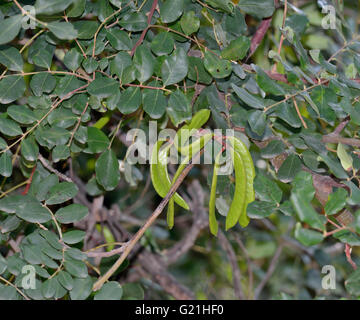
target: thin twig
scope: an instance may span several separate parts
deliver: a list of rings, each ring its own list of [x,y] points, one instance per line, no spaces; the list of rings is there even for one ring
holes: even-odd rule
[[[46,169],[55,174],[62,180],[69,182],[73,182],[71,178],[70,178],[58,171],[54,168],[51,165],[48,160],[44,158],[40,153],[38,156],[38,159]]]
[[[222,231],[219,231],[218,236],[219,241],[221,246],[222,246],[226,253],[228,257],[232,270],[233,279],[235,296],[240,300],[245,300],[245,295],[242,288],[241,281],[241,275],[239,267],[235,253],[233,248],[231,244],[226,237]]]
[[[152,6],[148,15],[147,23],[148,25],[142,32],[141,36],[140,37],[132,49],[130,55],[133,56],[137,48],[143,41],[149,28],[150,27],[152,18],[158,3],[158,0],[153,0]]]
[[[160,203],[156,209],[142,227],[138,231],[129,242],[122,254],[112,267],[101,277],[97,280],[93,287],[93,291],[99,290],[102,286],[113,274],[120,266],[124,261],[134,247],[141,238],[145,232],[155,221],[162,212],[165,207],[173,195],[180,186],[182,182],[197,161],[203,151],[202,149],[193,159],[187,166],[176,181],[172,186],[170,190],[166,196]]]
[[[29,298],[16,286],[15,285],[4,278],[0,276],[0,280],[16,289],[17,293],[18,291],[20,295],[21,294],[26,300],[30,300],[30,298]]]
[[[252,266],[253,262],[251,260],[248,252],[245,246],[238,235],[234,233],[234,237],[239,246],[243,252],[245,256],[246,262],[247,260],[248,278],[248,299],[252,299],[253,297],[253,273]]]
[[[260,283],[256,288],[254,294],[254,299],[257,300],[261,293],[263,289],[267,283],[269,281],[275,270],[281,254],[283,249],[283,244],[280,244],[277,249],[271,261],[268,269],[264,277]]]
[[[287,12],[287,0],[285,0],[284,3],[284,8],[282,24],[282,31],[279,44],[278,51],[278,55],[280,56],[283,43],[284,39],[284,29],[286,20]],[[275,72],[277,67],[277,61],[276,61],[272,69],[273,72]]]
[[[304,120],[301,114],[299,109],[295,98],[293,96],[292,100],[293,98],[293,102],[297,113],[305,129],[309,128],[307,126],[307,125]]]

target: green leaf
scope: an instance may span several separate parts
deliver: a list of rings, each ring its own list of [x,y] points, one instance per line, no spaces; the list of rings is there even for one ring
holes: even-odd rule
[[[68,182],[62,182],[50,188],[49,193],[46,199],[46,204],[48,205],[59,204],[67,201],[75,197],[78,192],[78,188],[74,183]]]
[[[119,84],[116,80],[103,76],[99,76],[101,77],[98,77],[93,81],[91,83],[88,87],[87,90],[89,94],[96,96],[101,99],[109,97],[115,94],[116,94]]]
[[[66,96],[71,92],[79,88],[84,85],[84,82],[80,81],[77,77],[71,75],[67,75],[63,77],[62,77],[58,83],[55,89],[55,94],[57,94],[60,98],[64,98]]]
[[[52,152],[52,159],[55,163],[61,160],[65,160],[69,158],[70,156],[70,150],[68,146],[66,145],[59,145],[55,147]]]
[[[110,43],[113,48],[117,50],[122,50],[127,51],[132,49],[132,44],[131,39],[125,31],[115,28],[111,28],[106,31],[106,36]]]
[[[142,100],[142,95],[139,87],[129,87],[124,91],[122,92],[118,106],[119,111],[123,113],[124,114],[129,114],[134,112],[140,107]]]
[[[322,231],[326,230],[323,222],[320,217],[320,216],[314,209],[310,203],[306,198],[304,198],[301,192],[293,192],[291,195],[290,199],[293,206],[300,220],[308,224],[312,227],[320,230]]]
[[[91,278],[89,276],[84,279],[75,279],[74,281],[73,288],[70,292],[70,296],[71,300],[86,300],[90,295],[92,291],[93,282]]]
[[[0,256],[0,275],[4,273],[5,272],[7,268],[7,264],[6,260],[2,255],[1,253]]]
[[[295,238],[304,245],[307,246],[312,246],[322,242],[324,238],[323,234],[317,231],[312,230],[308,229],[302,228],[300,222],[296,224],[295,234]]]
[[[52,219],[52,217],[48,210],[42,206],[40,202],[35,198],[27,195],[28,196],[23,196],[20,203],[16,206],[16,214],[19,218],[32,223],[43,223],[47,222]]]
[[[86,233],[83,231],[77,230],[73,230],[71,231],[65,232],[63,235],[63,241],[67,244],[75,244],[80,242],[84,240]]]
[[[81,220],[87,216],[88,214],[88,208],[80,204],[72,204],[58,210],[55,215],[56,219],[61,223],[66,224],[77,222]]]
[[[95,166],[96,178],[99,184],[103,186],[106,191],[110,191],[116,188],[119,182],[120,178],[119,167],[119,163],[114,152],[111,150],[106,150],[98,159]]]
[[[144,111],[152,118],[155,119],[159,119],[162,117],[166,110],[167,105],[167,101],[162,91],[161,90],[145,89],[143,91],[142,98],[142,102]]]
[[[250,43],[251,43],[249,38],[244,36],[241,36],[236,39],[231,41],[229,45],[224,49],[222,50],[221,54],[222,58],[230,60],[239,60],[243,59],[246,55],[250,47]]]
[[[301,169],[301,162],[300,158],[296,155],[294,154],[290,154],[282,164],[278,171],[278,177],[282,182],[287,183],[293,180],[296,175]]]
[[[162,56],[170,54],[174,49],[174,40],[170,32],[159,32],[154,38],[151,43],[151,50],[158,56]]]
[[[93,127],[88,127],[87,130],[88,139],[87,142],[89,150],[93,153],[98,153],[104,151],[108,146],[110,142],[108,138],[100,129]]]
[[[352,295],[356,296],[360,296],[360,269],[358,269],[352,273],[345,281],[345,286],[347,291]]]
[[[165,86],[177,83],[184,79],[188,72],[188,59],[185,50],[181,48],[179,48],[174,51],[172,55],[166,59],[163,63],[161,70],[162,79]]]
[[[48,69],[50,69],[56,46],[52,45],[45,41],[44,37],[39,37],[30,47],[28,53],[28,58],[29,62],[41,67]]]
[[[56,81],[54,76],[49,73],[42,72],[42,73],[37,74],[32,77],[30,83],[30,87],[32,90],[35,96],[42,96],[43,93],[51,93],[54,89],[56,85]]]
[[[252,112],[248,118],[248,122],[250,126],[251,130],[260,136],[262,136],[265,130],[266,126],[266,117],[265,113],[259,110],[255,110],[257,111]]]
[[[211,83],[213,78],[212,77],[205,69],[202,59],[197,57],[188,57],[189,66],[188,69],[188,78],[193,81],[196,82],[202,83],[207,85]]]
[[[19,300],[20,298],[19,294],[18,293],[15,288],[11,286],[7,286],[0,284],[0,300]],[[1,28],[1,24],[0,26]]]
[[[343,188],[338,188],[337,191],[329,195],[329,198],[325,206],[325,213],[328,215],[332,215],[337,213],[344,208],[346,204],[346,200],[348,195],[347,191]]]
[[[80,67],[82,60],[83,62],[83,57],[79,51],[74,48],[66,52],[64,59],[64,63],[66,67],[70,69],[71,71],[75,71]]]
[[[265,148],[261,149],[261,156],[266,159],[270,159],[274,158],[284,152],[285,148],[285,146],[282,141],[278,140],[271,140]]]
[[[78,32],[78,34],[77,38],[80,39],[92,39],[99,26],[99,23],[96,21],[81,20],[73,22],[73,25]]]
[[[21,155],[28,161],[33,162],[37,160],[39,152],[39,147],[34,138],[32,137],[31,137],[24,139],[21,143]]]
[[[189,35],[197,31],[199,31],[198,30],[200,26],[200,19],[196,16],[194,11],[188,11],[186,12],[185,12],[180,21],[181,26],[185,34]]]
[[[108,281],[110,282],[105,283],[99,291],[95,294],[94,299],[95,300],[121,300],[123,293],[123,291],[121,286],[118,282],[112,281]]]
[[[329,106],[329,102],[333,102],[337,101],[337,98],[335,94],[331,89],[322,87],[323,86],[318,86],[311,91],[310,95],[310,99],[308,98],[307,100],[316,112],[317,111],[314,107],[314,105],[309,101],[313,101],[317,108],[321,119],[322,119],[331,124],[333,124],[336,118],[336,114],[335,113]]]
[[[70,132],[62,128],[58,127],[52,127],[49,129],[47,129],[43,131],[44,137],[43,135],[43,139],[51,145],[53,146],[58,145],[63,145],[67,143],[71,135]]]
[[[126,52],[119,52],[111,62],[110,65],[111,74],[116,74],[123,83],[124,81],[127,69],[132,66],[132,61],[130,55]]]
[[[350,245],[351,246],[360,246],[360,236],[355,233],[345,229],[346,230],[341,230],[333,234],[333,237],[340,240],[342,243],[346,243]]]
[[[184,0],[166,0],[160,8],[160,15],[162,22],[166,23],[170,23],[175,21],[182,15],[184,8]]]
[[[11,157],[9,153],[5,152],[0,157],[0,175],[2,175],[4,177],[10,177],[12,174],[13,167],[12,165],[12,161]]]
[[[265,176],[261,174],[257,175],[256,176],[254,182],[254,187],[257,197],[262,201],[280,203],[280,202],[282,198],[282,191],[276,183]]]
[[[232,13],[234,9],[234,6],[231,0],[206,0],[204,1],[215,8],[217,8],[223,10],[223,11],[228,13]]]
[[[345,149],[344,145],[341,143],[339,143],[337,149],[337,155],[341,162],[342,167],[347,171],[351,169],[353,165],[353,158],[349,155]]]
[[[257,96],[251,94],[243,88],[241,88],[235,85],[236,84],[231,84],[231,86],[236,94],[244,103],[253,108],[260,109],[264,109],[264,108],[266,105],[265,100]]]
[[[141,83],[147,81],[152,75],[154,71],[155,60],[150,50],[147,46],[143,45],[141,45],[136,49],[133,61],[136,70],[135,75],[136,75],[136,79]]]
[[[90,57],[91,58],[84,59],[82,63],[82,67],[83,66],[85,71],[89,74],[93,73],[99,66],[99,62],[94,58]]]
[[[145,14],[141,12],[135,12],[137,13],[132,13],[124,15],[118,24],[128,31],[132,31],[135,32],[144,30],[147,26],[147,18]]]
[[[205,52],[204,65],[205,67],[208,72],[215,78],[224,78],[230,75],[232,71],[231,63],[229,61],[221,59],[221,58],[214,53],[208,50]]]
[[[6,233],[16,230],[19,226],[22,221],[15,215],[10,215],[12,216],[8,216],[5,220],[2,221],[1,226],[1,233],[5,234]]]
[[[56,278],[50,278],[42,283],[41,292],[44,297],[44,298],[48,299],[52,298],[55,294],[57,289],[57,286],[59,286],[59,284]]]
[[[276,203],[271,202],[259,201],[254,201],[247,206],[247,214],[249,218],[256,219],[261,219],[265,218],[269,216],[276,211]]]
[[[0,199],[0,210],[7,213],[15,213],[18,203],[24,201],[22,200],[30,199],[25,197],[24,197],[21,195],[10,195],[10,196]]]
[[[75,0],[74,3],[67,8],[66,13],[68,17],[77,17],[81,15],[84,12],[86,4],[86,0]]]
[[[4,49],[0,50],[0,63],[7,67],[9,70],[14,71],[20,71],[20,73],[23,69],[24,64],[23,59],[20,53],[17,48],[11,47],[5,47]]]
[[[8,104],[22,97],[26,89],[24,78],[20,76],[8,76],[0,81],[0,103],[3,104]]]
[[[58,13],[64,11],[68,6],[74,2],[76,1],[72,0],[36,0],[35,5],[36,14],[45,14],[50,15],[56,13]]]
[[[0,45],[5,44],[11,41],[16,37],[19,32],[21,28],[23,17],[21,14],[19,14],[4,19],[0,21],[0,31],[1,29],[0,38]]]
[[[271,16],[274,12],[275,8],[273,0],[240,0],[238,3],[239,8],[245,12],[250,15],[252,15],[258,18],[263,18]]]
[[[256,78],[257,82],[259,86],[264,92],[269,93],[275,95],[285,95],[285,90],[278,84],[267,75],[260,67],[253,65],[253,67],[257,73]]]
[[[88,273],[86,264],[84,262],[76,260],[70,259],[66,259],[68,260],[65,260],[64,264],[66,271],[72,275],[73,276],[80,278],[86,278],[88,277]],[[78,280],[80,280],[81,279],[76,279],[75,282]],[[74,286],[75,288],[75,284],[74,282]]]
[[[61,270],[58,274],[57,279],[62,286],[66,289],[70,291],[72,290],[74,283],[74,281],[70,274],[68,272]]]
[[[52,22],[47,24],[47,26],[52,33],[58,38],[64,40],[71,40],[76,38],[78,34],[77,30],[74,27],[71,23],[67,22]]]
[[[8,107],[7,112],[10,117],[16,121],[21,124],[31,124],[36,121],[38,120],[33,111],[28,108],[27,106],[23,105],[10,105],[12,106]]]
[[[61,128],[68,128],[73,126],[78,120],[78,118],[75,113],[68,109],[62,108],[60,107],[51,112],[47,119],[48,119],[48,123],[52,126],[60,127]]]
[[[7,136],[13,137],[21,135],[23,133],[20,127],[17,123],[12,120],[3,118],[0,118],[0,132]]]
[[[183,122],[191,119],[191,107],[190,103],[188,99],[182,91],[178,89],[178,90],[175,91],[171,93],[169,101],[168,100],[168,105],[167,112],[172,122],[175,126],[177,126]]]
[[[337,178],[342,179],[347,179],[348,177],[347,173],[346,172],[341,165],[337,158],[336,158],[331,154],[326,154],[324,153],[319,156],[321,160],[325,162],[325,163]]]

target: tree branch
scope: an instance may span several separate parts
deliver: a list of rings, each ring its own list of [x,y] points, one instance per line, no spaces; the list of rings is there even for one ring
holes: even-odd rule
[[[203,150],[197,154],[187,166],[176,181],[172,186],[170,190],[166,196],[160,203],[156,209],[142,227],[138,231],[129,242],[122,254],[112,267],[101,277],[97,280],[93,287],[94,292],[95,291],[99,290],[102,286],[112,275],[120,266],[124,261],[136,244],[140,239],[148,228],[152,225],[161,213],[173,195],[180,186],[182,182],[197,161],[203,151]]]

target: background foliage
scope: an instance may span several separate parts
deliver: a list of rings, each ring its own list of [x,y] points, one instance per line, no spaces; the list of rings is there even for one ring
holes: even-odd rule
[[[256,298],[271,299],[356,298],[360,296],[360,272],[354,270],[359,262],[360,228],[359,191],[360,60],[358,1],[186,0],[53,0],[17,1],[1,1],[0,10],[0,184],[0,299],[93,299],[190,298],[209,299]],[[140,128],[148,132],[149,120],[156,120],[159,128],[179,128],[203,107],[211,110],[211,118],[207,125],[211,129],[235,129],[250,149],[257,171],[255,182],[256,200],[247,207],[251,223],[247,228],[237,227],[216,237],[211,236],[207,227],[207,219],[212,167],[203,165],[194,168],[179,189],[190,204],[190,213],[177,208],[174,229],[169,231],[162,217],[148,230],[123,264],[101,290],[92,292],[94,281],[114,263],[123,243],[143,224],[161,200],[152,189],[148,164],[124,167],[128,147],[133,142],[125,140],[129,129]],[[219,176],[216,206],[221,227],[234,189],[232,177]],[[36,290],[21,288],[22,266],[32,264],[37,272]],[[336,268],[336,290],[323,290],[321,286],[322,267],[329,264]],[[336,14],[335,29],[327,29],[321,24],[327,16],[320,11],[327,5],[334,6]],[[36,15],[29,9],[26,5],[34,5]]]

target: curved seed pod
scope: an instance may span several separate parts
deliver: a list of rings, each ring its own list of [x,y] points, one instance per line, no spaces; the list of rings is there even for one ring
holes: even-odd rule
[[[218,172],[220,165],[219,166],[219,161],[221,153],[218,153],[220,154],[216,157],[214,167],[212,180],[210,197],[209,206],[209,222],[210,232],[214,235],[216,236],[218,231],[218,224],[216,218],[215,209],[216,211],[216,196],[217,176]]]
[[[178,151],[182,154],[184,155],[188,155],[191,157],[202,149],[206,143],[208,143],[213,136],[213,133],[207,133],[196,140],[192,143],[181,147],[178,147]]]
[[[226,230],[227,230],[234,226],[238,222],[241,217],[242,223],[246,222],[243,217],[244,207],[246,199],[246,176],[245,169],[242,158],[239,153],[234,150],[231,150],[231,155],[234,166],[235,174],[235,188],[234,197],[231,204],[229,211],[226,217]],[[247,218],[246,214],[244,218]]]
[[[167,163],[167,158],[168,154],[171,144],[167,145],[166,147],[160,150],[160,149],[164,141],[157,141],[153,148],[151,160],[150,172],[153,185],[156,191],[161,197],[165,197],[169,191],[171,187],[171,182],[168,174]],[[185,209],[189,211],[189,207],[185,200],[176,192],[173,197],[176,203]]]
[[[177,133],[174,139],[174,145],[180,152],[179,148],[180,148],[186,144],[191,136],[208,121],[209,117],[210,117],[211,111],[207,109],[202,109],[196,113],[192,118],[190,122],[182,127]]]
[[[227,137],[236,152],[238,152],[242,158],[245,169],[246,179],[246,202],[244,208],[244,212],[241,216],[239,221],[240,225],[244,227],[248,224],[249,220],[246,215],[246,211],[247,205],[255,200],[255,194],[253,186],[253,182],[255,177],[255,170],[253,162],[251,155],[249,151],[243,142],[239,139],[235,137]]]
[[[182,160],[181,164],[179,165],[175,174],[172,181],[172,185],[175,182],[187,165],[192,157],[192,155],[197,154],[211,138],[212,138],[213,134],[209,134],[201,137],[191,145],[190,144],[189,150],[186,157]],[[167,215],[167,219],[168,225],[170,229],[173,227],[174,221],[174,195],[169,201]]]

